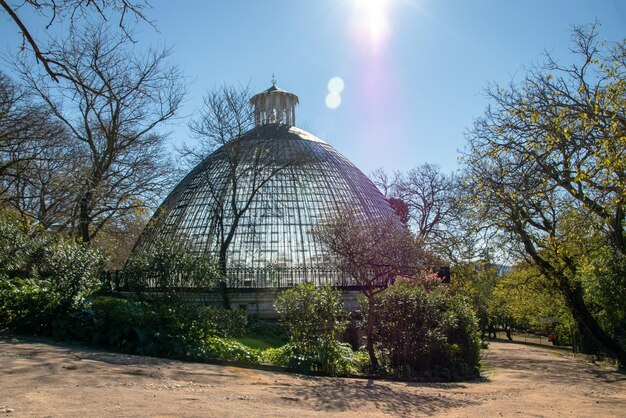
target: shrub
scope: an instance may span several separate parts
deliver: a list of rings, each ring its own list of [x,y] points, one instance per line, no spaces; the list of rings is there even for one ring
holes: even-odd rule
[[[169,299],[179,291],[188,288],[202,288],[207,289],[215,287],[221,279],[220,271],[216,261],[211,255],[194,256],[188,249],[170,241],[162,240],[157,242],[151,249],[131,256],[124,270],[125,281],[130,288],[135,290],[150,289],[155,289],[161,292]]]
[[[373,338],[383,366],[392,374],[407,376],[432,376],[449,379],[476,375],[478,371],[480,352],[480,342],[476,320],[468,304],[463,300],[450,295],[442,285],[428,290],[421,284],[403,281],[398,282],[375,297],[375,313]]]
[[[28,257],[31,251],[31,242],[20,229],[17,225],[0,216],[0,278],[6,278],[14,276],[19,273],[26,267]]]
[[[260,362],[267,363],[289,368],[302,373],[318,372],[331,375],[346,375],[360,372],[363,360],[362,356],[356,359],[350,345],[333,340],[322,339],[318,341],[314,347],[310,347],[304,352],[300,346],[291,342],[280,347],[265,349],[260,355]],[[369,358],[366,353],[367,359],[369,365]]]
[[[196,320],[204,323],[207,328],[211,328],[216,336],[221,337],[229,338],[242,336],[245,333],[248,320],[248,315],[246,309],[241,309],[229,310],[222,307],[208,305],[196,308]]]
[[[180,358],[186,357],[187,353],[195,351],[197,343],[205,335],[196,322],[188,320],[189,314],[181,309],[177,309],[163,305],[154,305],[144,301],[107,297],[99,297],[93,301],[92,307],[96,320],[97,326],[92,339],[94,343],[108,346],[127,352],[136,354]]]
[[[96,320],[96,328],[95,332],[91,337],[91,342],[116,348],[125,352],[136,353],[140,351],[139,343],[146,338],[143,335],[146,331],[154,336],[155,332],[154,328],[146,329],[150,323],[155,322],[150,319],[150,312],[149,305],[145,302],[119,298],[109,297],[98,297],[92,303],[91,307],[94,313]]]
[[[59,240],[31,247],[30,258],[37,261],[30,268],[35,277],[21,278],[0,278],[0,324],[19,332],[50,333],[49,327],[57,317],[79,308],[84,298],[99,288],[98,272],[103,261],[101,254],[97,251],[71,241]]]
[[[209,359],[215,359],[244,362],[252,364],[258,364],[260,360],[258,351],[250,348],[232,339],[216,337],[208,337],[203,343],[199,351],[196,355],[200,358]]]
[[[17,226],[0,217],[0,324],[19,332],[51,332],[50,326],[56,318],[79,308],[84,298],[100,288],[99,273],[105,261],[102,253],[85,245],[66,238],[43,234],[36,238],[26,236]]]
[[[366,373],[370,371],[371,367],[370,357],[368,352],[364,350],[359,350],[354,353],[354,367],[357,373]]]
[[[59,296],[50,290],[52,286],[47,281],[43,280],[16,278],[10,279],[4,278],[0,278],[0,328],[7,327],[18,332],[39,332],[45,329],[49,323],[57,305]]]
[[[93,313],[95,326],[90,342],[108,346],[130,353],[176,358],[204,360],[210,358],[229,360],[259,362],[255,351],[225,337],[241,335],[244,331],[247,319],[246,311],[239,310],[227,310],[218,307],[206,306],[197,307],[184,304],[155,304],[144,301],[107,297],[97,297],[90,306]]]
[[[312,344],[319,339],[333,339],[344,330],[347,323],[345,313],[343,309],[343,301],[341,293],[332,289],[328,286],[317,288],[312,284],[303,284],[294,288],[283,291],[276,299],[274,306],[279,315],[280,320],[289,332],[292,341],[304,347],[308,344]]]
[[[41,257],[38,261],[37,266],[38,277],[50,283],[50,290],[59,296],[59,311],[66,311],[80,302],[86,297],[98,290],[101,284],[99,275],[104,265],[105,259],[101,252],[86,245],[67,239],[61,239],[47,243],[40,249]]]
[[[325,287],[317,288],[311,284],[304,284],[282,292],[273,304],[280,316],[280,320],[285,326],[289,333],[290,343],[279,349],[275,355],[282,365],[296,369],[302,372],[316,371],[331,374],[341,374],[346,372],[351,362],[352,350],[346,351],[344,345],[336,341],[336,336],[345,329],[346,323],[341,292]]]

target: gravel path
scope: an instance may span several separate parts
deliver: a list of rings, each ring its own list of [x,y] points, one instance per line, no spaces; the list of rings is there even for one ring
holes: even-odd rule
[[[626,416],[626,375],[599,368],[559,351],[512,343],[492,342],[483,359],[489,379],[483,382],[443,383],[407,383],[376,380],[310,377],[230,367],[190,363],[104,352],[87,348],[17,339],[0,338],[0,417],[37,416],[91,417],[96,416],[198,416],[253,417],[257,416],[300,417],[326,415],[351,417],[382,416],[585,416]]]

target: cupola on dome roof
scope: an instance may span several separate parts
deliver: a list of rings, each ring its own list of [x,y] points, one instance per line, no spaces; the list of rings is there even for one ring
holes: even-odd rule
[[[164,201],[138,240],[135,252],[150,248],[157,240],[166,239],[180,243],[197,254],[209,252],[218,256],[229,231],[235,231],[228,246],[226,261],[228,267],[262,268],[271,267],[315,268],[328,265],[329,257],[327,251],[311,232],[317,224],[346,211],[357,213],[365,221],[395,216],[393,209],[371,181],[345,157],[324,141],[295,126],[295,107],[298,103],[298,96],[276,87],[275,82],[270,88],[252,97],[251,102],[254,106],[255,128],[231,140],[208,156],[185,176]],[[231,162],[236,150],[237,165]]]
[[[266,90],[252,97],[251,102],[254,107],[254,111],[255,125],[274,124],[295,125],[295,107],[299,102],[297,96],[276,86],[276,82],[273,78],[273,85]]]

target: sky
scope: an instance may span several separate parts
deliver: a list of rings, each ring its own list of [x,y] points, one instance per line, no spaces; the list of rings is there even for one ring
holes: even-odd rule
[[[564,63],[572,60],[568,53],[571,25],[582,25],[598,20],[601,24],[600,39],[621,42],[626,36],[626,1],[614,0],[537,0],[515,1],[489,0],[190,0],[153,0],[146,16],[155,23],[156,30],[145,23],[134,30],[141,49],[156,45],[172,47],[172,61],[181,67],[190,88],[176,124],[171,126],[170,145],[194,144],[187,126],[207,90],[222,85],[250,85],[255,92],[269,88],[274,74],[279,86],[299,96],[300,105],[296,110],[296,125],[320,137],[347,157],[367,175],[380,166],[389,171],[406,171],[425,162],[437,164],[445,171],[458,170],[458,157],[465,145],[464,133],[484,111],[489,101],[481,92],[491,82],[504,84],[524,74],[526,66],[543,61],[543,52],[548,51]],[[12,54],[21,44],[19,33],[6,16],[0,15],[0,54]],[[23,10],[25,22],[37,22]],[[1,60],[0,70],[8,71],[6,62]]]

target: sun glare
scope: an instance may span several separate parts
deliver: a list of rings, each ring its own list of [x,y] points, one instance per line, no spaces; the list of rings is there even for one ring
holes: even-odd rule
[[[371,48],[378,49],[382,42],[386,40],[390,32],[390,26],[388,16],[390,0],[353,0],[354,8],[353,20],[351,26],[352,31],[354,35],[360,43],[365,43]]]

